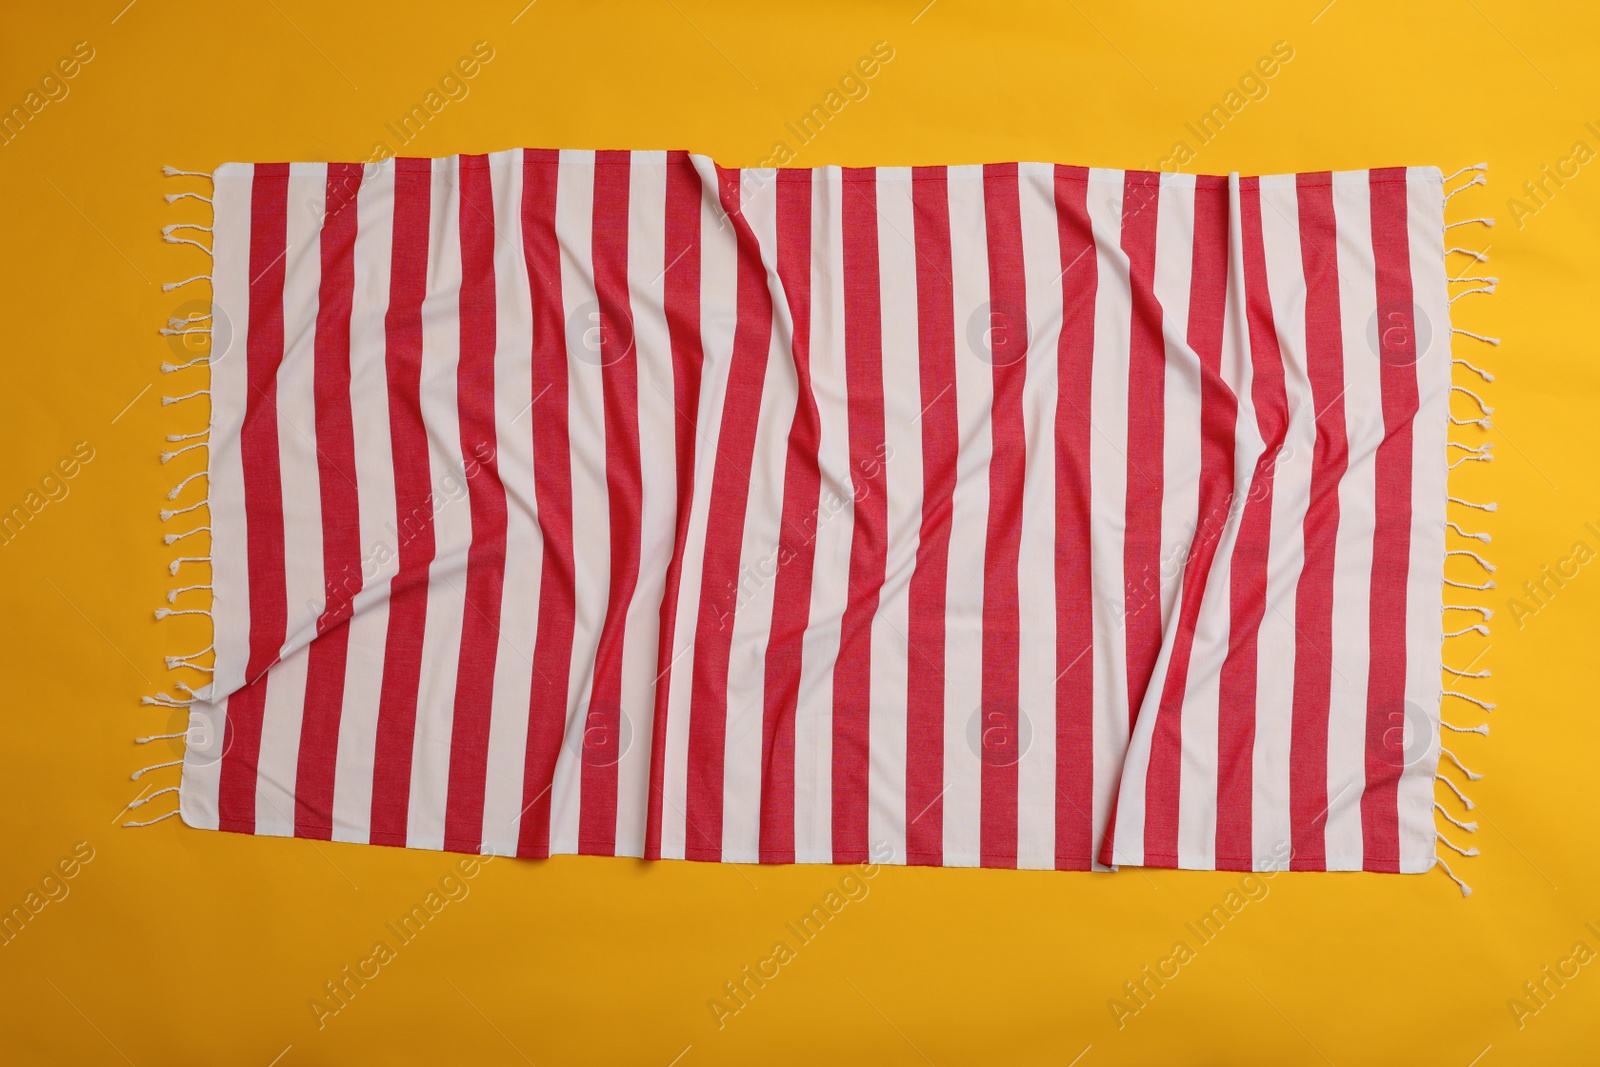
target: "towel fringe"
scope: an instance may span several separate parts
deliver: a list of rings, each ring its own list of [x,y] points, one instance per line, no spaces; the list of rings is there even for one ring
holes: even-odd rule
[[[1447,863],[1436,854],[1435,862],[1460,890],[1463,897],[1470,897],[1472,893],[1471,887],[1461,879],[1455,875]]]
[[[157,797],[170,793],[178,792],[180,787],[174,786],[170,786],[133,800],[128,806],[129,809],[135,809],[141,807]],[[162,735],[165,736],[184,736],[180,733],[175,735]],[[145,740],[152,740],[153,738]]]
[[[208,525],[193,528],[180,534],[168,534],[163,537],[163,542],[168,545],[174,544],[178,541],[200,532],[211,532],[212,527]]]
[[[159,367],[163,374],[210,367],[218,322],[227,323],[212,303],[193,302],[169,313],[159,335],[184,339],[172,343],[180,362],[163,361]],[[212,208],[213,218],[169,223],[160,228],[163,243],[191,245],[214,259],[216,227],[213,197],[186,191],[164,195],[167,205],[190,199]],[[199,431],[165,434],[170,447],[157,453],[162,465],[191,452],[200,452],[206,461],[200,470],[189,473],[167,491],[166,500],[175,502],[196,479],[209,479],[210,463],[210,422]],[[168,672],[194,671],[209,677],[202,691],[207,691],[216,668],[198,661],[216,651],[214,639],[196,651],[163,657]],[[170,684],[171,691],[140,698],[143,705],[183,710],[204,699],[195,689],[179,680]],[[166,591],[166,604],[175,605],[181,594],[215,593],[214,580],[194,580]],[[212,535],[211,522],[203,517],[188,529],[163,535],[163,543],[170,546],[202,533]],[[160,740],[172,742],[176,748],[186,748],[188,729],[172,731],[138,736],[133,739],[139,746]],[[157,620],[178,616],[212,616],[211,605],[192,608],[159,608],[153,613]],[[200,500],[184,507],[162,508],[159,513],[162,523],[209,506],[209,491]],[[209,549],[206,555],[180,556],[168,562],[169,574],[176,577],[185,564],[211,564]],[[163,292],[171,292],[201,281],[215,284],[214,273],[207,272],[163,284]],[[164,176],[203,179],[216,185],[211,174],[166,165],[161,169]],[[163,407],[211,395],[208,381],[206,387],[178,395],[162,396]],[[181,791],[181,783],[133,800],[128,810],[140,808],[156,797]],[[131,820],[123,824],[130,827],[149,826],[180,813],[175,809],[149,820]],[[135,771],[134,780],[151,770],[183,765],[183,758]]]
[[[1455,766],[1472,781],[1482,780],[1483,775],[1475,772],[1466,767],[1454,753],[1450,750],[1441,746],[1441,753],[1450,759]]]
[[[1463,805],[1469,811],[1475,809],[1475,804],[1449,778],[1436,774],[1435,777],[1437,781],[1443,782]]]
[[[1477,174],[1469,181],[1446,193],[1444,198],[1446,203],[1455,196],[1474,186],[1480,186],[1487,185],[1487,179],[1481,174]]]
[[[148,827],[179,814],[179,809],[174,809],[166,813],[151,820],[139,821],[128,821],[121,824],[125,827],[135,828],[140,827]]]
[[[1447,632],[1442,635],[1446,638],[1450,638],[1463,636],[1470,633],[1478,633],[1485,637],[1490,636],[1490,632],[1488,628],[1481,624],[1475,624],[1462,630],[1451,632]]]
[[[167,494],[167,500],[176,500],[184,488],[193,481],[198,478],[207,476],[209,472],[206,470],[200,470],[186,477],[171,490]],[[169,539],[168,543],[172,543]]]
[[[212,275],[208,274],[200,274],[180,281],[162,284],[162,291],[169,292],[181,287],[200,280],[212,281]]]
[[[165,522],[178,515],[187,513],[208,505],[209,499],[203,499],[196,503],[185,508],[179,509],[161,509],[160,514],[161,520]]]
[[[1477,821],[1467,822],[1462,822],[1449,813],[1439,802],[1435,800],[1434,805],[1436,812],[1452,824],[1467,832],[1476,832],[1479,827]]]
[[[199,357],[183,364],[173,364],[165,361],[161,365],[161,371],[165,374],[183,370],[202,365],[209,365],[210,361],[209,356],[205,357]]]
[[[206,449],[209,447],[208,442],[201,441],[170,451],[165,451],[160,454],[160,463],[165,464],[174,458],[190,451],[201,449]]]
[[[1455,380],[1468,374],[1487,386],[1497,381],[1494,372],[1451,351],[1449,355],[1452,380],[1449,392],[1469,398],[1480,409],[1480,418],[1460,418],[1446,404],[1448,422],[1453,426],[1473,426],[1483,431],[1491,431],[1493,409],[1483,395]],[[1486,274],[1470,274],[1470,264],[1458,273],[1447,269],[1448,305],[1472,295],[1494,295],[1501,278]],[[1489,638],[1493,609],[1482,604],[1442,603],[1441,617],[1452,611],[1477,612],[1483,621],[1442,635],[1445,640],[1473,635]],[[1448,440],[1445,454],[1462,453],[1447,461],[1448,472],[1469,463],[1494,461],[1494,441],[1473,445]],[[1486,183],[1487,162],[1461,168],[1444,179],[1445,184],[1466,174],[1472,177],[1444,193],[1445,205],[1460,192]],[[1490,679],[1491,671],[1472,660],[1459,669],[1440,662],[1442,673],[1459,680]],[[1448,696],[1471,704],[1492,713],[1497,704],[1456,688],[1440,687],[1439,707]],[[1468,557],[1488,575],[1495,575],[1497,567],[1477,551],[1446,545],[1445,557]],[[1485,592],[1498,588],[1492,576],[1478,583],[1440,575],[1445,588]],[[1498,349],[1501,337],[1450,325],[1451,344],[1457,336]],[[1446,504],[1492,514],[1498,511],[1497,501],[1480,502],[1448,494]],[[1434,776],[1470,811],[1475,805],[1438,765]],[[1488,736],[1489,725],[1461,726],[1440,718],[1440,731]],[[1496,219],[1487,215],[1445,222],[1444,231],[1466,226],[1494,227]],[[1471,782],[1482,778],[1440,742],[1440,760],[1448,759]],[[1444,257],[1461,254],[1480,264],[1489,262],[1488,251],[1454,246],[1445,248]],[[1447,517],[1446,529],[1463,538],[1492,543],[1490,533],[1469,531]],[[1476,831],[1477,823],[1456,818],[1436,800],[1433,807],[1448,822],[1466,832]],[[1438,855],[1442,848],[1435,846],[1436,862],[1467,897],[1472,891]],[[1477,856],[1478,848],[1463,848],[1437,832],[1438,845],[1464,856]]]
[[[1487,711],[1494,711],[1498,704],[1487,702],[1465,693],[1454,690],[1443,690],[1442,695],[1456,697],[1477,705]]]
[[[1445,174],[1445,181],[1455,181],[1463,175],[1471,172],[1469,171],[1486,171],[1491,166],[1486,163],[1475,163],[1471,166],[1462,166],[1461,170],[1457,171],[1453,171],[1449,174]],[[171,171],[171,173],[178,174],[183,174],[188,171]],[[210,178],[210,174],[206,174],[206,178]]]
[[[1453,668],[1447,665],[1442,665],[1442,670],[1460,678],[1475,679],[1488,678],[1492,676],[1492,672],[1486,669],[1481,671],[1464,671]]]
[[[1467,549],[1452,549],[1445,553],[1446,557],[1455,556],[1469,557],[1479,564],[1489,573],[1496,573],[1497,567],[1477,553]]]
[[[1466,531],[1452,521],[1447,520],[1446,524],[1447,528],[1462,536],[1478,540],[1487,543],[1492,542],[1492,537],[1486,533]]]
[[[177,237],[170,233],[163,233],[163,240],[167,243],[189,245],[194,247],[200,250],[209,256],[214,256],[212,249],[205,245],[197,241],[187,238]]]
[[[1478,405],[1485,415],[1493,415],[1493,408],[1488,405],[1479,394],[1465,387],[1453,384],[1450,391],[1464,394],[1472,398]]]
[[[169,761],[151,765],[135,771],[130,776],[132,780],[137,780],[146,773],[153,771],[181,765],[183,761],[179,760]]]

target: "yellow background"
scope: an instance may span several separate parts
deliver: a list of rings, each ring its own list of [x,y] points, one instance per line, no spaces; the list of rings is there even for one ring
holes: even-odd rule
[[[688,0],[349,5],[301,0],[103,2],[6,6],[0,37],[0,104],[9,109],[82,39],[96,56],[0,155],[0,288],[6,304],[0,431],[0,509],[17,504],[81,440],[96,456],[0,554],[4,726],[0,767],[0,911],[15,907],[82,840],[96,856],[0,955],[0,1061],[31,1064],[636,1063],[655,1065],[769,1062],[1498,1064],[1594,1062],[1600,1021],[1600,965],[1586,966],[1520,1027],[1506,1003],[1582,940],[1600,949],[1596,838],[1595,639],[1600,578],[1583,569],[1534,615],[1512,619],[1507,597],[1600,528],[1594,323],[1600,164],[1585,167],[1517,227],[1505,201],[1584,141],[1600,149],[1599,17],[1591,4],[1492,1],[1231,3],[1006,5],[950,0],[772,6]],[[1152,165],[1280,39],[1295,56],[1196,158],[1190,170],[1260,172],[1491,161],[1490,184],[1452,201],[1451,217],[1499,214],[1500,226],[1450,231],[1491,250],[1502,293],[1457,304],[1460,323],[1507,338],[1498,350],[1463,341],[1457,352],[1492,367],[1498,463],[1462,467],[1457,495],[1498,499],[1492,554],[1501,568],[1491,649],[1494,736],[1450,742],[1476,770],[1483,857],[1454,864],[1477,891],[1464,901],[1444,876],[1282,875],[1119,1031],[1107,1003],[1239,882],[1239,875],[1128,870],[1112,875],[889,869],[720,1031],[706,1005],[846,872],[609,860],[497,861],[319,1031],[307,1002],[442,878],[453,856],[192,831],[176,821],[125,831],[119,809],[170,769],[133,784],[128,772],[170,750],[130,738],[182,727],[136,698],[171,685],[160,656],[206,643],[204,619],[151,620],[170,585],[156,508],[195,456],[158,466],[162,435],[199,426],[196,406],[160,407],[163,319],[199,291],[163,294],[159,283],[205,270],[200,253],[160,243],[161,224],[206,218],[196,203],[163,204],[162,163],[206,171],[226,160],[359,160],[480,39],[496,56],[405,151],[422,156],[523,146],[689,148],[752,166],[880,39],[895,57],[794,161],[799,165],[944,163],[1034,159],[1118,167]],[[1481,722],[1477,709],[1449,699],[1447,718]],[[1486,642],[1464,638],[1449,657],[1470,660]]]

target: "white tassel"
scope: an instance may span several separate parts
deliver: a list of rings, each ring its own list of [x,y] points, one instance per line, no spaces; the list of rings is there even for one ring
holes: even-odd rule
[[[1442,179],[1442,183],[1448,183],[1463,174],[1471,172],[1486,172],[1489,167],[1486,161],[1463,167]]]
[[[1457,886],[1460,890],[1463,897],[1470,897],[1472,890],[1466,883],[1456,876],[1445,861],[1440,857],[1436,856],[1435,862]]]
[[[208,525],[194,528],[179,534],[169,534],[164,536],[163,540],[165,544],[169,545],[200,532],[211,532],[211,527]]]
[[[1475,822],[1463,822],[1457,819],[1446,810],[1442,805],[1435,801],[1434,806],[1437,812],[1449,822],[1461,829],[1468,832],[1476,832],[1479,825]]]
[[[1473,802],[1447,777],[1436,775],[1436,780],[1443,782],[1456,796],[1467,810],[1474,810],[1475,806]]]
[[[181,509],[162,509],[159,514],[162,522],[168,521],[175,516],[187,513],[208,505],[208,499],[204,499],[196,503]]]
[[[152,771],[181,765],[183,761],[180,759],[148,766],[135,771],[131,776],[131,780],[137,780],[146,773]]]
[[[180,281],[163,284],[162,288],[164,292],[168,292],[197,281],[211,281],[213,277],[209,274],[201,274]]]
[[[179,809],[175,809],[162,815],[150,820],[142,821],[128,821],[121,824],[125,827],[148,827],[164,820],[180,814]]]
[[[1495,573],[1497,569],[1494,565],[1478,554],[1470,550],[1460,549],[1449,550],[1445,553],[1446,557],[1455,556],[1460,556],[1469,557],[1479,564],[1489,573]]]
[[[1468,694],[1452,690],[1444,690],[1442,695],[1455,697],[1465,700],[1482,708],[1483,710],[1491,712],[1496,709],[1497,704],[1484,701]]]
[[[1478,781],[1483,779],[1483,775],[1474,772],[1465,766],[1453,752],[1447,748],[1441,747],[1441,753],[1450,759],[1455,766],[1472,781]]]

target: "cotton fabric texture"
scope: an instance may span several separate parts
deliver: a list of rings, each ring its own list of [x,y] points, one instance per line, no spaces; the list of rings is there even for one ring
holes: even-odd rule
[[[226,164],[215,173],[210,468],[216,675],[195,702],[179,800],[187,824],[239,832],[538,857],[571,853],[748,862],[862,862],[1070,869],[1113,866],[1421,872],[1434,865],[1450,354],[1441,172],[1428,168],[1217,178],[1036,164],[741,172],[683,152],[523,151],[363,164]]]

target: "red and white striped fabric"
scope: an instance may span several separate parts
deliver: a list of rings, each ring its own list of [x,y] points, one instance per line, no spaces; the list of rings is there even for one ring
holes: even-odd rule
[[[525,151],[373,164],[224,165],[215,175],[211,493],[216,679],[195,704],[180,796],[186,823],[223,830],[526,856],[576,853],[751,862],[859,862],[1077,869],[1125,863],[1184,868],[1427,870],[1433,863],[1450,364],[1440,173],[1431,167],[1239,179],[1043,165],[736,171],[687,153]]]

